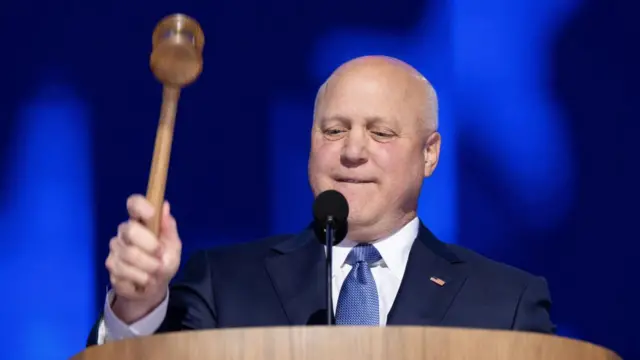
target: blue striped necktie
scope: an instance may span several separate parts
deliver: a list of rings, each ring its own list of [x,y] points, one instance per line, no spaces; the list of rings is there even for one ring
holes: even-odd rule
[[[344,282],[341,288],[338,300],[336,312],[336,325],[356,325],[375,326],[379,325],[379,299],[375,281],[370,269],[370,265],[382,259],[380,254],[374,246],[370,244],[362,244],[353,248],[347,256],[346,263],[350,264],[352,268]]]

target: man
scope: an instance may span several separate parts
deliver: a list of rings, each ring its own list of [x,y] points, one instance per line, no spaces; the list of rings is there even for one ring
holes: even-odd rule
[[[409,65],[389,57],[369,56],[348,61],[334,72],[321,88],[316,99],[308,170],[311,187],[315,195],[329,189],[339,190],[349,202],[349,229],[346,239],[334,249],[333,306],[337,325],[422,325],[490,328],[554,333],[554,327],[549,318],[550,298],[545,280],[508,266],[492,261],[464,248],[439,241],[417,218],[417,204],[423,180],[432,174],[438,163],[441,139],[438,129],[436,94],[428,81]],[[322,324],[324,317],[324,246],[315,238],[311,227],[296,235],[277,236],[251,243],[199,252],[187,262],[183,280],[168,287],[180,264],[181,244],[176,223],[166,202],[163,208],[160,237],[156,238],[144,225],[155,211],[141,195],[128,198],[129,221],[119,226],[117,236],[112,239],[106,264],[113,289],[108,294],[103,314],[87,340],[91,344],[169,331],[207,328]]]

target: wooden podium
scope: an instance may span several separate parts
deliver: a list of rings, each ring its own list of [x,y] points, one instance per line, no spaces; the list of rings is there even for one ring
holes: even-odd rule
[[[535,359],[554,360],[617,360],[621,358],[610,350],[586,342],[555,336],[521,332],[431,327],[339,327],[310,326],[304,327],[247,328],[178,332],[118,341],[87,348],[71,360],[230,360],[349,360],[357,359],[404,360],[458,359],[525,360]]]

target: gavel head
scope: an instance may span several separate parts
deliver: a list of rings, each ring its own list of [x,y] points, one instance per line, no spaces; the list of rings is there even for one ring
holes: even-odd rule
[[[204,44],[204,35],[198,23],[191,17],[181,14],[175,14],[166,17],[159,22],[154,31],[152,40],[153,48],[150,59],[151,69],[158,80],[165,85],[180,87],[186,86],[195,81],[202,71],[202,52]]]

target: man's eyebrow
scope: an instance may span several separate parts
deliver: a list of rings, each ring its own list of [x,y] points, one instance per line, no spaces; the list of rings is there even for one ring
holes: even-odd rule
[[[374,125],[381,124],[388,124],[392,126],[396,126],[400,123],[396,117],[386,118],[378,116],[373,116],[371,117],[367,117],[366,119],[367,123],[376,124]]]
[[[335,115],[328,117],[324,117],[321,119],[321,123],[324,123],[332,121],[336,121],[344,124],[347,123],[351,122],[351,121],[348,117],[340,115]]]
[[[379,116],[372,116],[365,118],[365,119],[367,123],[378,123],[385,122],[385,119]]]
[[[398,119],[394,117],[392,118],[388,118],[377,116],[371,116],[365,118],[366,123],[375,125],[382,124],[389,124],[393,126],[398,125]],[[353,122],[349,117],[342,115],[331,115],[333,116],[324,117],[320,119],[320,124],[324,124],[328,122],[337,122],[344,125]]]

